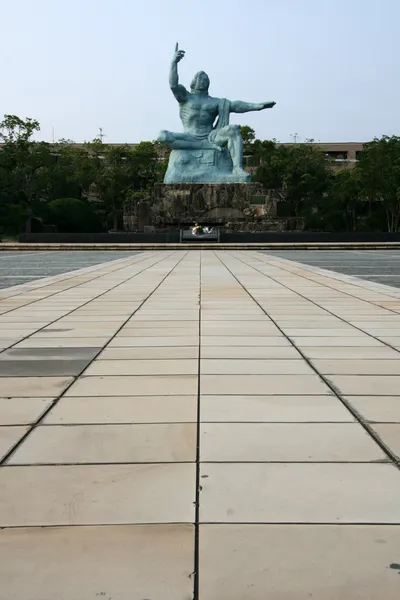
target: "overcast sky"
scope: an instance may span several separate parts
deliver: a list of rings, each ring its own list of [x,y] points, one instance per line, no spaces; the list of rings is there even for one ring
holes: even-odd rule
[[[384,134],[400,134],[400,0],[223,0],[0,0],[1,54],[0,113],[37,118],[41,124],[40,139],[51,141],[54,126],[56,138],[70,138],[77,142],[93,139],[103,127],[106,142],[135,142],[155,139],[160,129],[181,130],[177,104],[168,87],[168,71],[176,40],[186,52],[186,56],[180,64],[180,81],[188,87],[195,72],[205,70],[211,78],[210,94],[214,96],[251,101],[277,101],[273,110],[232,116],[232,122],[254,126],[258,138],[290,141],[293,134],[319,141],[365,141]]]

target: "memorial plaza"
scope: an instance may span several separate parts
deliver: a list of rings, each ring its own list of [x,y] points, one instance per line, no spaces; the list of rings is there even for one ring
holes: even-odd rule
[[[348,600],[398,600],[400,580],[400,268],[397,251],[268,252],[194,249],[136,252],[1,252],[0,257],[0,600],[191,600]]]

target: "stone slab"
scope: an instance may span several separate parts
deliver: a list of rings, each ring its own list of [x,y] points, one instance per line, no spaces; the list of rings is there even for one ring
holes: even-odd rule
[[[201,460],[207,462],[317,462],[321,461],[332,462],[370,462],[388,459],[381,449],[359,424],[351,423],[335,424],[323,423],[207,423],[202,425],[200,446]],[[18,452],[23,451],[23,446]]]
[[[219,525],[201,525],[199,537],[200,548],[199,565],[199,597],[203,600],[231,600],[236,597],[245,600],[307,600],[314,598],[321,600],[374,600],[381,598],[387,600],[398,600],[400,570],[393,567],[400,543],[400,529],[395,526],[361,526],[243,525]]]
[[[198,346],[164,347],[153,347],[128,347],[120,348],[108,347],[100,353],[96,360],[140,360],[185,359],[198,359],[199,350]]]
[[[109,348],[118,347],[165,347],[174,346],[172,347],[181,346],[199,346],[199,338],[196,336],[162,336],[135,337],[131,337],[117,336],[110,341]]]
[[[286,375],[283,377],[280,375],[202,375],[200,385],[201,393],[205,395],[209,394],[214,395],[222,394],[225,395],[273,395],[277,394],[286,395],[313,395],[333,394],[317,375]]]
[[[66,360],[77,360],[90,362],[101,349],[101,345],[100,347],[88,348],[80,347],[58,348],[51,348],[47,347],[41,348],[11,348],[0,354],[0,361],[7,360],[18,360],[23,361],[34,360],[32,361],[49,360],[57,361]]]
[[[317,346],[302,346],[301,351],[307,358],[323,360],[328,359],[332,360],[337,359],[355,359],[362,360],[375,359],[379,360],[390,359],[398,359],[400,355],[397,351],[391,348],[383,346],[377,347],[349,347],[341,346],[337,347],[333,346],[327,346],[323,347]]]
[[[66,397],[73,396],[91,396],[95,395],[104,396],[132,396],[137,395],[141,396],[146,395],[152,396],[169,395],[193,395],[197,394],[198,382],[197,376],[191,375],[179,375],[161,376],[154,377],[148,376],[102,376],[82,377],[74,383],[65,395]]]
[[[400,424],[396,423],[378,423],[373,425],[372,429],[377,433],[379,437],[383,442],[391,451],[395,455],[398,461],[400,458]]]
[[[165,600],[189,600],[193,590],[193,555],[194,531],[192,525],[126,525],[128,526],[29,528],[5,529],[0,532],[0,578],[2,582],[0,600],[53,600],[58,599],[79,600],[93,598],[131,600],[133,596],[139,598],[161,598]]]
[[[327,378],[340,393],[346,395],[380,395],[395,396],[399,394],[400,384],[400,374],[398,375],[329,375]]]
[[[308,374],[312,375],[314,372],[305,360],[264,360],[258,359],[248,360],[250,359],[242,360],[238,359],[234,360],[228,359],[208,359],[202,358],[201,363],[201,373],[205,375],[208,374],[230,374],[234,375],[245,374],[270,374],[275,375],[279,374],[286,375],[299,374],[303,375]]]
[[[19,426],[0,426],[0,460],[2,460],[5,456],[12,448],[25,434],[28,431],[29,427]]]
[[[90,397],[75,397],[61,398],[54,408],[49,412],[44,421],[45,424],[95,424],[118,423],[174,423],[197,422],[197,396],[192,396],[134,396],[106,397],[102,396]],[[0,416],[1,414],[1,399],[0,401]]]
[[[47,376],[78,376],[86,367],[91,360],[14,360],[0,360],[0,377],[30,377],[34,376],[38,377]]]
[[[37,420],[50,405],[55,398],[31,398],[27,397],[23,398],[14,397],[8,398],[0,398],[0,425],[18,425],[29,424]]]
[[[60,395],[73,380],[73,377],[2,377],[0,381],[1,387],[1,394],[5,397],[54,397]]]
[[[195,482],[195,465],[186,463],[167,464],[135,465],[23,466],[15,467],[7,466],[0,469],[0,484],[2,491],[0,498],[0,527],[20,526],[92,525],[159,523],[192,523],[194,518]]]
[[[198,371],[198,359],[184,359],[176,360],[172,359],[158,360],[152,360],[138,359],[132,360],[126,359],[124,360],[108,360],[94,361],[85,372],[86,376],[97,375],[188,375],[197,375]]]
[[[202,359],[276,359],[298,359],[302,358],[297,349],[292,346],[209,346],[205,346],[202,343],[201,354]]]
[[[312,363],[319,372],[326,375],[337,374],[364,375],[400,375],[400,353],[398,359],[391,359],[387,360],[383,359],[379,360],[366,359],[362,360],[313,360]]]
[[[368,422],[395,422],[400,423],[400,395],[398,396],[346,396],[344,397],[359,414],[361,418]]]
[[[400,524],[400,478],[397,467],[389,464],[337,464],[333,463],[283,464],[251,463],[203,463],[201,469],[200,522],[279,523],[387,523]]]
[[[196,423],[175,424],[142,424],[64,425],[55,425],[36,428],[20,446],[7,462],[12,465],[25,464],[74,464],[129,463],[195,462],[196,457]],[[0,427],[0,440],[3,438]]]
[[[200,402],[201,418],[203,422],[322,422],[352,422],[356,420],[337,398],[330,396],[261,396],[255,396],[203,395]]]

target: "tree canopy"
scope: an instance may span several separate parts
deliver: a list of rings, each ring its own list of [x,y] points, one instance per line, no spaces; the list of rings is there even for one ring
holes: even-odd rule
[[[23,230],[30,231],[33,221],[53,226],[59,231],[95,231],[121,228],[124,203],[148,197],[154,185],[162,181],[168,163],[168,150],[157,142],[144,141],[134,146],[103,144],[99,138],[84,144],[77,144],[64,139],[52,144],[33,140],[40,128],[39,122],[31,118],[22,119],[15,115],[5,115],[0,124],[0,233],[17,233]],[[279,144],[274,140],[259,140],[251,126],[241,126],[244,156],[248,166],[252,166],[252,177],[274,196],[278,203],[278,215],[284,218],[294,217],[306,229],[330,231],[397,231],[400,226],[400,136],[384,136],[365,144],[360,160],[353,168],[332,169],[331,160],[310,140],[306,143]]]

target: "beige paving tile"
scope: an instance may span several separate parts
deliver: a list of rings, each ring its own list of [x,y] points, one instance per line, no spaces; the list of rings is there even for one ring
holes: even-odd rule
[[[246,336],[227,336],[229,335],[221,336],[213,336],[209,335],[201,337],[201,343],[202,347],[209,346],[213,347],[218,346],[249,346],[253,347],[260,346],[290,346],[290,342],[283,336],[254,336],[250,337]]]
[[[157,338],[161,336],[176,337],[182,337],[187,335],[192,336],[197,336],[199,329],[198,324],[189,327],[165,328],[160,329],[154,328],[133,328],[133,327],[121,329],[118,334],[118,337],[125,337],[130,338],[141,337],[139,338],[148,337],[155,337]]]
[[[140,423],[174,423],[197,422],[197,396],[192,396],[135,396],[105,397],[100,396],[92,397],[75,397],[61,398],[54,408],[49,412],[44,421],[47,424],[65,424]]]
[[[100,353],[96,360],[138,360],[183,359],[198,359],[199,350],[198,346],[158,347],[150,346],[152,347],[128,347],[120,348],[108,347]]]
[[[19,425],[28,424],[36,421],[50,405],[54,399],[52,398],[7,397],[9,398],[0,398],[0,425]]]
[[[23,436],[27,431],[30,427],[16,426],[0,426],[0,459],[1,461],[4,457],[12,448]]]
[[[350,395],[380,395],[395,396],[399,394],[400,384],[400,375],[329,375],[327,378],[341,394]]]
[[[340,374],[363,375],[373,375],[396,374],[400,375],[400,354],[398,359],[380,360],[367,359],[359,360],[313,360],[312,363],[319,372],[323,374]]]
[[[223,312],[216,314],[210,313],[202,310],[201,321],[203,323],[211,321],[211,322],[215,321],[222,322],[226,321],[243,322],[255,322],[253,321],[268,323],[273,323],[268,316],[261,312],[252,313],[224,314]]]
[[[208,423],[201,426],[201,460],[208,462],[255,462],[266,461],[298,462],[339,461],[369,462],[388,458],[380,448],[359,424],[351,423],[336,424],[324,423],[302,423],[298,424],[286,423]]]
[[[139,347],[154,346],[156,347],[199,346],[199,336],[163,336],[131,337],[126,337],[117,335],[110,343],[108,347]]]
[[[384,443],[392,452],[396,456],[399,461],[400,459],[400,424],[394,423],[385,423],[381,424],[374,424],[372,428],[377,433],[380,438]]]
[[[169,320],[162,321],[151,319],[147,320],[143,320],[135,317],[133,317],[124,325],[124,329],[135,329],[139,330],[144,329],[156,329],[161,330],[168,329],[184,329],[185,331],[188,329],[194,329],[197,333],[199,329],[199,321],[198,317],[191,320],[185,320],[181,321],[165,318]],[[169,335],[168,331],[165,335]]]
[[[317,394],[315,395],[328,394],[332,394],[329,389],[320,379],[317,375],[287,375],[283,377],[280,375],[201,375],[201,393],[215,395],[221,394],[226,395],[272,395],[277,394],[288,395]]]
[[[242,335],[249,336],[280,336],[280,331],[273,323],[251,322],[228,322],[230,321],[220,322],[214,321],[212,322],[203,322],[201,325],[201,332],[203,336],[209,335],[214,336],[220,335],[223,336],[238,336]]]
[[[192,578],[194,534],[192,525],[126,525],[128,526],[40,528],[7,529],[0,532],[0,577],[2,581],[1,600],[9,600],[13,598],[20,600],[54,600],[61,597],[71,600],[95,598],[130,600],[134,597],[141,598],[161,598],[165,600],[187,600],[192,596],[193,582]]]
[[[332,396],[246,396],[210,395],[201,397],[200,405],[201,411],[201,421],[206,422],[312,422],[328,421],[335,422],[353,422],[354,418],[338,399]]]
[[[344,397],[361,416],[364,420],[374,422],[396,422],[400,423],[400,395],[398,396],[346,396]]]
[[[38,339],[36,336],[35,338],[30,338],[16,344],[15,348],[46,348],[83,347],[87,348],[92,347],[100,347],[104,345],[109,341],[110,337],[105,337],[77,338],[78,337],[70,338],[59,338],[57,339],[52,337],[42,338]]]
[[[100,328],[96,329],[87,329],[79,328],[63,330],[61,326],[59,328],[55,328],[52,330],[48,329],[44,329],[35,334],[32,339],[58,338],[56,339],[77,337],[84,338],[110,338],[118,331],[118,327],[111,329]]]
[[[397,359],[400,357],[400,353],[393,349],[384,346],[376,347],[326,347],[312,346],[310,347],[302,346],[301,349],[305,356],[312,359],[356,359],[360,360],[373,359]]]
[[[306,327],[300,328],[296,328],[286,327],[282,325],[282,328],[285,334],[289,336],[294,338],[301,337],[307,337],[311,336],[316,337],[322,337],[326,338],[333,337],[338,337],[342,338],[345,337],[356,338],[361,337],[362,339],[366,336],[364,333],[352,327],[344,328],[334,328],[326,329],[321,327],[319,328],[310,328]]]
[[[299,352],[292,346],[209,346],[205,346],[202,343],[201,354],[202,359],[298,359],[302,358]]]
[[[77,380],[66,393],[66,396],[116,396],[133,396],[137,395],[141,396],[146,395],[154,396],[167,395],[193,395],[197,394],[198,382],[197,376],[191,375],[172,375],[168,376],[102,376],[82,377]]]
[[[94,361],[85,372],[85,375],[170,375],[192,374],[197,376],[198,370],[198,359],[185,359],[175,360],[171,359],[157,360],[143,360],[108,360]]]
[[[7,397],[56,397],[63,392],[68,385],[73,381],[73,377],[0,377],[1,392],[2,396]]]
[[[0,498],[0,526],[85,525],[151,523],[192,523],[194,518],[195,482],[195,465],[187,463],[173,464],[129,465],[104,465],[4,467],[0,470],[0,484],[2,491]]]
[[[387,600],[398,600],[398,570],[390,568],[400,543],[400,529],[395,526],[354,526],[228,525],[201,525],[199,539],[200,546],[199,567],[199,597],[203,600],[231,600],[236,597],[245,600],[307,600],[312,597],[321,600],[374,600],[381,598]]]
[[[400,336],[392,336],[384,335],[386,336],[377,335],[376,337],[380,339],[381,341],[386,343],[394,347],[399,348],[400,348]]]
[[[196,423],[175,423],[168,424],[72,425],[74,426],[59,425],[38,427],[29,436],[8,461],[9,464],[60,464],[135,463],[192,462],[196,460]]]
[[[400,523],[400,477],[396,467],[389,464],[352,464],[318,463],[290,464],[247,463],[203,463],[201,481],[202,489],[200,497],[200,522],[304,523]]]
[[[309,336],[311,337],[303,336],[291,336],[291,340],[300,348],[313,346],[332,347],[358,347],[362,348],[366,347],[382,347],[383,345],[380,341],[366,335],[358,335],[360,336],[347,337],[337,336],[323,337]]]
[[[295,374],[313,374],[314,372],[304,360],[264,360],[256,359],[252,360],[210,359],[201,359],[201,373],[204,374]]]

